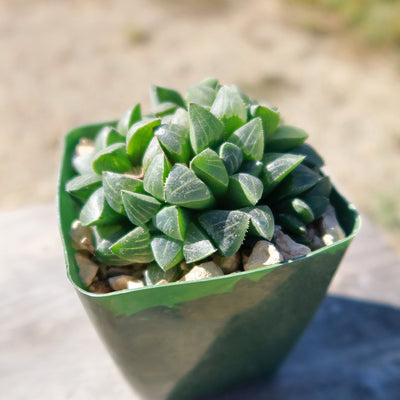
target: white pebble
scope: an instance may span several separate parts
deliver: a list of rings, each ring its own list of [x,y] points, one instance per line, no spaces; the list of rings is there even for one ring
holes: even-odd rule
[[[214,277],[220,276],[224,275],[222,269],[212,261],[206,262],[199,265],[194,266],[180,281],[191,281],[204,279]]]
[[[138,279],[130,281],[128,281],[127,288],[128,289],[133,289],[140,288],[145,286],[142,280],[136,280]]]
[[[85,138],[81,138],[77,146],[76,147],[76,154],[79,156],[84,156],[89,155],[93,153],[95,149],[94,142],[93,140]]]
[[[71,226],[70,233],[69,233],[71,238],[73,247],[79,250],[87,250],[92,253],[94,253],[94,244],[93,235],[92,231],[90,227],[83,226],[80,220],[74,220]]]
[[[254,269],[260,268],[264,266],[276,264],[283,261],[283,257],[277,249],[272,243],[265,240],[261,240],[256,243],[247,261],[244,265],[244,270],[248,271]]]

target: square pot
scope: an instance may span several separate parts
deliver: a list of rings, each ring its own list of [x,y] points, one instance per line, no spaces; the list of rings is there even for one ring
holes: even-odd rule
[[[59,219],[68,276],[89,316],[111,355],[132,387],[146,399],[191,399],[218,392],[228,388],[271,375],[279,366],[296,342],[316,311],[348,246],[360,228],[360,218],[353,205],[349,204],[336,190],[332,191],[331,201],[336,211],[338,219],[346,234],[346,238],[300,258],[275,265],[205,280],[146,287],[103,294],[94,294],[85,290],[79,279],[79,273],[69,235],[70,225],[77,215],[75,202],[65,190],[65,183],[75,175],[70,161],[75,147],[81,137],[93,137],[108,122],[80,127],[71,131],[65,138],[58,193]]]

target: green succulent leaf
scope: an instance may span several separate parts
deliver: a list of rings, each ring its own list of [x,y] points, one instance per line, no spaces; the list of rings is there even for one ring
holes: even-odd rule
[[[160,117],[169,117],[176,111],[178,107],[175,103],[169,102],[164,102],[152,107],[153,115]]]
[[[225,124],[226,135],[229,135],[247,122],[247,109],[246,105],[235,87],[222,86],[218,91],[214,102],[210,111]]]
[[[286,152],[291,150],[299,146],[308,138],[308,134],[303,130],[299,128],[287,125],[283,125],[278,127],[272,135],[267,138],[265,145],[265,150],[269,152]]]
[[[215,89],[205,85],[199,85],[193,86],[188,89],[187,96],[187,101],[190,103],[195,103],[205,107],[211,107],[215,99],[216,93]]]
[[[290,207],[289,211],[292,211],[298,219],[299,219],[305,224],[309,224],[314,221],[315,217],[311,207],[303,200],[299,198],[295,198],[290,200]]]
[[[167,177],[171,169],[170,165],[164,154],[157,154],[153,159],[144,175],[143,182],[144,188],[146,192],[152,194],[156,198],[161,201],[165,201],[165,194],[164,185]]]
[[[150,98],[154,108],[163,103],[172,103],[176,105],[181,107],[186,108],[185,102],[180,93],[173,89],[166,87],[151,85],[150,90]]]
[[[161,121],[159,118],[146,118],[132,125],[127,134],[126,139],[126,151],[130,158],[134,166],[140,164],[144,153],[154,135],[153,131],[156,126],[160,125]]]
[[[262,159],[264,152],[264,135],[263,131],[262,122],[260,118],[255,118],[238,129],[230,136],[228,140],[233,143],[237,145],[242,151],[245,160],[253,160],[257,161]]]
[[[146,149],[142,159],[142,165],[144,172],[146,172],[149,166],[155,157],[160,154],[164,155],[163,149],[162,149],[158,139],[155,135],[149,143],[147,148]]]
[[[115,143],[96,153],[93,159],[92,163],[92,167],[95,173],[100,174],[104,171],[110,171],[112,172],[123,173],[131,169],[132,165],[126,153],[126,148],[124,143]]]
[[[319,218],[323,215],[327,208],[330,203],[329,199],[331,194],[332,186],[330,179],[326,176],[324,176],[310,189],[305,192],[301,195],[301,199],[307,203],[312,210],[315,219]]]
[[[298,236],[303,236],[306,234],[307,230],[305,224],[297,217],[291,214],[278,214],[277,217],[277,223],[282,227],[285,232],[288,232]]]
[[[277,129],[280,121],[280,114],[278,109],[271,107],[258,105],[254,105],[250,107],[250,113],[253,119],[254,118],[260,117],[262,121],[264,137],[265,139],[266,144],[268,140]]]
[[[189,130],[183,126],[174,124],[163,124],[158,127],[155,131],[155,136],[157,137],[162,148],[171,161],[175,163],[189,163],[191,156],[191,148],[189,140]]]
[[[321,179],[310,189],[306,192],[303,194],[307,195],[318,196],[323,196],[329,198],[331,193],[332,188],[332,184],[329,177],[328,176],[324,176],[319,178]]]
[[[197,154],[209,147],[214,147],[223,141],[224,135],[224,126],[222,122],[209,111],[198,104],[190,103],[188,111],[189,113],[190,141],[192,147],[195,154]]]
[[[263,162],[264,166],[261,173],[260,178],[262,180],[264,187],[264,196],[269,194],[278,184],[304,160],[304,156],[281,153],[266,153],[263,158]]]
[[[238,208],[250,206],[253,206],[261,199],[263,191],[263,185],[260,179],[249,174],[243,173],[237,173],[239,174],[232,175],[229,179],[229,183],[228,190],[226,194],[227,201],[232,205],[232,207]]]
[[[166,206],[159,211],[153,218],[153,223],[155,227],[166,235],[174,239],[183,241],[185,239],[188,223],[189,225],[190,220],[188,212],[180,207],[176,206]]]
[[[330,203],[329,198],[322,196],[309,194],[305,194],[301,196],[301,199],[306,202],[311,209],[313,213],[314,217],[314,219],[318,219],[319,218],[324,214],[328,207]]]
[[[108,126],[104,127],[100,131],[96,136],[94,144],[95,146],[95,151],[97,152],[102,150],[113,144],[118,143],[125,143],[125,139],[115,128]]]
[[[259,205],[261,206],[244,208],[241,211],[245,212],[250,218],[250,224],[249,233],[255,236],[260,236],[268,240],[271,240],[274,234],[274,228],[275,226],[273,213],[269,207],[264,205]]]
[[[229,211],[225,210],[211,210],[201,214],[199,218],[200,224],[216,245],[223,256],[227,257],[235,254],[241,246],[245,237],[249,224],[249,218],[247,214],[238,210]]]
[[[108,203],[114,211],[121,214],[126,215],[122,200],[122,196],[121,191],[124,190],[128,191],[133,192],[143,193],[143,182],[129,175],[110,172],[104,171],[102,176],[103,180],[103,185],[105,197]]]
[[[121,238],[114,244],[110,248],[113,253],[119,257],[128,260],[133,263],[145,263],[153,261],[154,258],[151,249],[150,244],[151,240],[151,236],[147,228],[141,227],[137,227],[131,231]]]
[[[128,217],[131,222],[135,225],[142,226],[151,219],[157,212],[161,206],[161,203],[152,196],[126,191],[122,190],[122,196],[123,204]]]
[[[178,265],[169,269],[166,271],[162,270],[155,262],[148,265],[144,273],[144,279],[146,286],[150,286],[155,285],[160,281],[165,280],[168,282],[173,282],[179,279],[182,275],[182,271]]]
[[[141,120],[142,119],[141,108],[140,104],[137,104],[136,106],[126,111],[122,117],[119,121],[117,126],[117,130],[121,135],[126,136],[129,130],[133,124]]]
[[[102,263],[117,266],[122,266],[132,264],[132,262],[128,260],[122,258],[118,256],[111,251],[110,247],[123,236],[133,228],[130,223],[128,227],[127,224],[111,224],[107,225],[93,226],[92,229],[94,235],[95,243],[95,255],[96,259]]]
[[[217,89],[218,83],[218,79],[216,78],[207,78],[203,80],[197,85],[201,86],[205,86],[214,89],[214,90]]]
[[[303,163],[307,166],[311,168],[315,167],[320,168],[324,166],[324,162],[320,155],[319,155],[313,147],[305,143],[302,144],[289,152],[292,154],[302,155],[306,157]]]
[[[183,260],[183,247],[182,243],[176,240],[166,236],[155,236],[151,241],[151,248],[155,259],[158,265],[165,271],[169,270]]]
[[[295,197],[313,187],[319,181],[323,178],[318,174],[309,168],[303,165],[299,165],[282,181],[270,195],[271,200],[275,202],[279,201],[286,198]]]
[[[205,183],[199,179],[191,169],[182,164],[175,164],[169,174],[165,184],[165,189],[166,201],[171,204],[180,205],[188,208],[197,209],[202,209],[210,207],[214,204],[215,200],[211,192]]]
[[[171,117],[170,119],[170,123],[182,126],[188,130],[189,132],[189,115],[187,110],[183,108],[179,107]]]
[[[77,176],[68,181],[66,185],[66,191],[82,201],[86,201],[93,192],[101,186],[101,176],[91,173],[93,174],[89,174],[81,175]]]
[[[111,242],[115,242],[127,233],[133,229],[132,225],[129,220],[124,219],[117,222],[108,224],[93,226],[92,230],[96,244],[97,245],[100,240],[107,239]]]
[[[229,175],[235,174],[240,167],[243,161],[243,154],[241,150],[238,146],[234,144],[229,142],[225,142],[219,147],[218,152],[219,156],[222,160]]]
[[[121,215],[115,212],[109,205],[106,201],[103,188],[99,188],[91,195],[83,206],[80,212],[79,218],[83,226],[88,226],[106,224],[118,222],[121,218]]]
[[[263,162],[259,161],[247,161],[242,164],[241,168],[241,172],[246,173],[252,175],[256,177],[260,177],[261,174],[264,166]]]
[[[190,164],[190,167],[201,180],[209,187],[215,196],[220,196],[224,194],[228,188],[229,178],[227,171],[223,162],[219,157],[217,153],[212,150],[207,148],[193,158]]]
[[[183,247],[183,252],[186,263],[192,263],[203,259],[209,256],[217,251],[217,250],[213,245],[206,234],[205,234],[195,223],[191,222],[188,227],[186,236]]]

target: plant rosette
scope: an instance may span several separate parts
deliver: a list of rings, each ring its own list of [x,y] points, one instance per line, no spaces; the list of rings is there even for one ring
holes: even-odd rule
[[[127,111],[119,121],[78,127],[66,135],[59,182],[59,217],[68,275],[89,315],[111,354],[134,389],[149,399],[188,399],[209,394],[255,379],[268,376],[280,365],[316,311],[349,244],[359,230],[360,219],[355,209],[333,188],[329,178],[321,170],[324,161],[306,141],[308,135],[301,129],[281,123],[279,109],[258,103],[233,86],[220,85],[216,79],[207,79],[188,89],[186,97],[169,88],[157,86],[151,88],[152,112],[142,116],[140,104]]]

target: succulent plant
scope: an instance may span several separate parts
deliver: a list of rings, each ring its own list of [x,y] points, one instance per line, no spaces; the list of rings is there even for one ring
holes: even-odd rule
[[[67,183],[66,190],[77,199],[80,227],[87,230],[77,247],[88,251],[99,266],[99,275],[112,268],[120,274],[138,263],[146,285],[178,280],[196,264],[208,261],[217,255],[221,259],[233,256],[241,249],[250,248],[260,239],[272,241],[276,223],[298,243],[311,245],[309,231],[328,208],[331,186],[330,179],[321,173],[322,159],[310,145],[304,143],[308,136],[302,129],[280,123],[280,114],[277,108],[259,104],[235,86],[220,85],[216,79],[207,79],[188,89],[186,98],[173,89],[157,86],[151,86],[152,112],[143,116],[139,104],[127,111],[118,122],[103,127],[96,135],[94,141],[84,137],[77,146],[71,163],[78,175]]]

